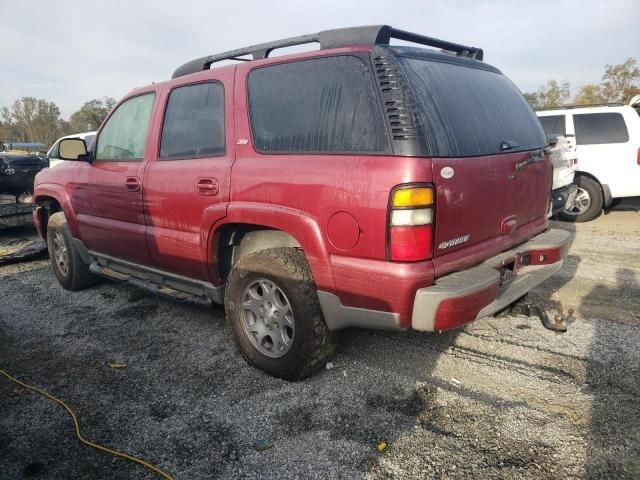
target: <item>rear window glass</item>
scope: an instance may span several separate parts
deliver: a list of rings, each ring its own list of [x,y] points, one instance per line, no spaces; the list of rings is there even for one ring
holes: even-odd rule
[[[224,106],[224,91],[222,85],[218,83],[204,83],[175,88],[171,93],[166,110],[162,133],[160,153],[160,159],[175,159],[198,158],[223,155],[225,151]]]
[[[264,152],[307,152],[312,153],[381,152],[387,150],[387,133],[370,70],[360,58],[353,56],[338,56],[286,63],[256,69],[250,73],[248,83],[251,128],[255,149]]]
[[[545,134],[550,135],[566,135],[565,126],[565,115],[555,115],[553,116],[549,116],[539,117],[539,120],[544,130]]]
[[[546,146],[545,135],[538,119],[514,84],[500,73],[460,65],[409,57],[397,57],[405,73],[417,104],[418,117],[430,156],[441,157],[465,157],[536,149]],[[513,147],[505,151],[501,147],[505,142]]]
[[[619,113],[595,113],[591,114],[574,114],[573,117],[577,145],[619,143],[623,143],[629,141],[629,136],[623,116]]]

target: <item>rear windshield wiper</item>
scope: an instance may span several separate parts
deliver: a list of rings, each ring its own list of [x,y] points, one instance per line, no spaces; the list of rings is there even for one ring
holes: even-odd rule
[[[520,145],[516,142],[512,140],[503,140],[500,144],[500,151],[504,151],[519,147]]]

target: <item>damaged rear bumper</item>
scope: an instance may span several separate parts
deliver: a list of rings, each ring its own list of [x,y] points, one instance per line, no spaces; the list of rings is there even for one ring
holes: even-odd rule
[[[559,270],[562,266],[567,253],[572,236],[569,232],[553,229],[540,234],[525,243],[489,259],[477,266],[439,278],[435,285],[417,290],[415,297],[412,316],[412,328],[421,331],[433,331],[453,329],[481,318],[495,314],[517,300]]]

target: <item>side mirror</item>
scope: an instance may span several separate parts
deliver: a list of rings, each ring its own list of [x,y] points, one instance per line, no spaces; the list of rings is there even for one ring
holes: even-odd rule
[[[86,161],[88,158],[88,154],[86,145],[83,139],[76,138],[62,139],[59,144],[59,158],[63,160],[79,161]]]

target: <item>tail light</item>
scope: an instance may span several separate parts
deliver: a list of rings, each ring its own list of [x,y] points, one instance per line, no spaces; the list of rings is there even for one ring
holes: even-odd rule
[[[640,165],[640,148],[638,149],[637,158],[637,164]]]
[[[394,188],[391,193],[388,227],[388,254],[391,261],[421,261],[431,258],[433,245],[434,191],[432,186],[401,185]]]

